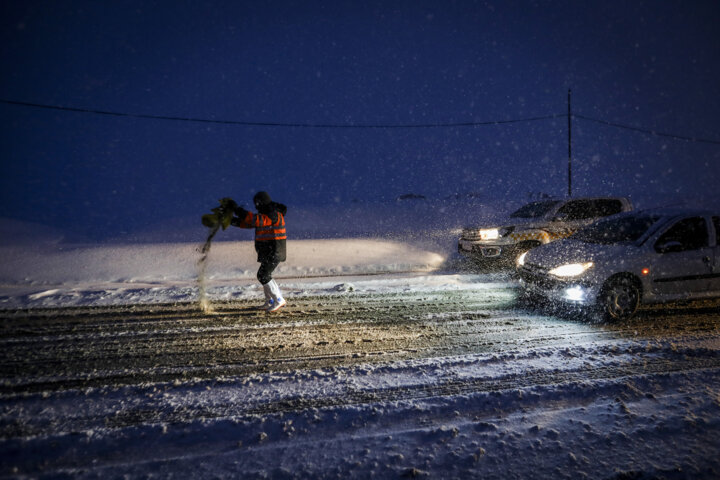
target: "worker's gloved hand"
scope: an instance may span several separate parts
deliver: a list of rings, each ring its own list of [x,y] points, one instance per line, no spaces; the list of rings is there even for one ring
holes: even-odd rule
[[[237,203],[230,198],[226,197],[219,200],[220,206],[211,210],[217,214],[219,223],[224,231],[230,225],[232,220],[234,210],[237,206]]]
[[[235,216],[241,219],[243,219],[247,216],[248,210],[245,209],[244,206],[236,206],[234,210],[234,212]]]
[[[220,199],[220,205],[211,209],[212,213],[203,215],[202,218],[202,224],[209,228],[215,228],[221,226],[225,230],[231,223],[234,211],[238,207],[236,202],[230,198],[227,197]]]

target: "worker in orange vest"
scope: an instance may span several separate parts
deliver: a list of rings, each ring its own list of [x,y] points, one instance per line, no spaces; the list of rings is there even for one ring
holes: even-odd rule
[[[261,308],[269,312],[275,312],[287,304],[278,285],[272,277],[272,273],[280,262],[286,261],[286,239],[285,216],[287,209],[285,205],[271,201],[270,195],[264,191],[259,191],[253,199],[257,214],[248,211],[241,207],[234,207],[234,215],[231,224],[240,228],[255,228],[255,249],[257,253],[257,261],[261,264],[257,273],[257,277],[263,287],[266,303]]]

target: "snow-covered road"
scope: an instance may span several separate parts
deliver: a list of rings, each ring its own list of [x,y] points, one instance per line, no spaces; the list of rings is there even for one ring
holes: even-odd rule
[[[215,313],[205,314],[193,303],[134,304],[2,311],[0,407],[0,476],[70,475],[75,477],[178,476],[253,478],[402,478],[716,478],[720,472],[720,315],[717,308],[648,310],[631,322],[611,325],[523,309],[515,304],[515,286],[508,278],[459,274],[426,276],[397,274],[383,279],[383,289],[363,288],[362,279],[327,279],[326,294],[302,295],[302,283],[285,282],[294,293],[291,304],[277,315],[258,314],[252,300],[227,298],[221,286],[215,286]],[[48,290],[38,300],[65,294]]]

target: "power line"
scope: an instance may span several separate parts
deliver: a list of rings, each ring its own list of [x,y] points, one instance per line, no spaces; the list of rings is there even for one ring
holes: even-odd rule
[[[544,116],[475,122],[439,123],[411,124],[346,124],[263,122],[257,122],[230,120],[222,120],[202,118],[143,114],[73,107],[0,99],[0,103],[11,105],[70,112],[85,113],[121,117],[201,123],[263,127],[345,129],[399,129],[422,128],[447,128],[489,126],[531,122],[563,118],[575,118],[596,123],[655,136],[663,137],[691,142],[720,145],[720,141],[716,140],[667,133],[630,125],[612,122],[574,113],[551,114]]]
[[[139,114],[72,107],[24,102],[0,99],[0,103],[12,105],[54,110],[124,117],[191,122],[233,125],[271,127],[312,128],[377,129],[410,128],[474,127],[538,121],[565,117],[567,114],[560,114],[525,118],[477,122],[441,123],[415,124],[329,124],[266,122],[254,122],[230,120],[220,120],[190,117],[185,117]]]
[[[653,130],[643,128],[629,125],[611,122],[582,115],[577,114],[573,114],[573,117],[580,119],[605,125],[624,129],[647,134],[655,136],[664,137],[680,140],[701,143],[706,143],[720,145],[720,141],[695,137],[690,137],[667,133],[660,132]]]

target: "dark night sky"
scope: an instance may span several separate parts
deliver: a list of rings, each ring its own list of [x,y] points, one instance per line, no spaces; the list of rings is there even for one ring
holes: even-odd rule
[[[648,130],[719,141],[720,135],[720,4],[716,1],[386,1],[201,1],[2,1],[0,99],[139,115],[296,124],[370,125],[445,124],[531,118],[567,113],[567,88],[573,88],[573,113]],[[90,235],[143,229],[163,218],[198,216],[226,195],[247,204],[258,188],[291,205],[348,203],[356,199],[389,200],[407,192],[437,198],[479,191],[491,198],[514,198],[538,191],[563,196],[567,189],[567,121],[566,117],[501,125],[427,128],[320,128],[255,126],[163,120],[51,110],[0,103],[1,217],[29,220]],[[720,180],[720,144],[655,136],[577,118],[573,119],[574,194],[622,194],[636,198],[672,199],[713,194]]]

